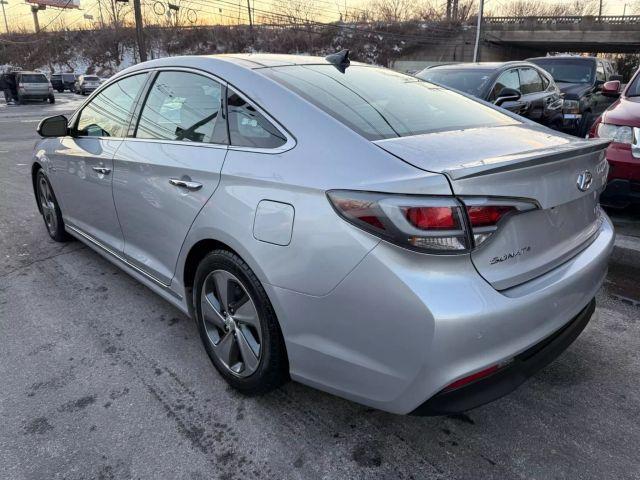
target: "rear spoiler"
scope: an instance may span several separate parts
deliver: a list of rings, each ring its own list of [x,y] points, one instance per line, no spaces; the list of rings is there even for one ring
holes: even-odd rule
[[[561,160],[571,157],[579,156],[606,149],[612,140],[598,139],[593,139],[577,143],[571,143],[542,150],[538,149],[527,152],[522,152],[517,154],[484,159],[480,162],[464,165],[454,169],[444,170],[442,173],[446,174],[450,179],[455,180],[466,179],[489,174],[498,173]]]

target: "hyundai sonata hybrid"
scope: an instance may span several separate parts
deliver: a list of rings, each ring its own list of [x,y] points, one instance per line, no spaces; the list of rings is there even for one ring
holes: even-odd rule
[[[33,188],[49,234],[54,240],[79,239],[196,320],[206,352],[221,375],[234,387],[247,394],[264,393],[291,379],[372,407],[400,414],[443,414],[467,410],[507,394],[558,355],[579,335],[595,312],[595,296],[604,279],[614,239],[613,225],[597,204],[609,169],[603,155],[609,140],[584,140],[558,133],[489,104],[394,71],[349,61],[346,50],[325,58],[260,54],[176,57],[149,61],[126,69],[98,88],[69,119],[59,116],[42,120],[32,168]]]

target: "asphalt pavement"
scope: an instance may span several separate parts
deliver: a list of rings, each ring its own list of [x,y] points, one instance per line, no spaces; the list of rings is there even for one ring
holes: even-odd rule
[[[637,210],[613,213],[620,234],[606,283],[598,298],[597,316],[564,354],[511,395],[462,415],[428,418],[397,416],[370,409],[295,383],[263,397],[247,398],[230,389],[211,365],[203,349],[193,322],[133,279],[78,242],[59,244],[49,239],[34,201],[30,178],[30,161],[40,117],[72,111],[83,99],[70,94],[57,95],[56,105],[0,106],[0,282],[0,479],[397,479],[640,479],[640,224]]]

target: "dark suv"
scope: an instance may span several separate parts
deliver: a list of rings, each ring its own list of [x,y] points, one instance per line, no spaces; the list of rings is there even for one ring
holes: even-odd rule
[[[563,130],[581,137],[585,137],[596,118],[600,115],[613,103],[613,98],[602,95],[601,88],[604,83],[611,80],[622,80],[616,73],[613,66],[608,60],[594,57],[566,56],[551,56],[528,59],[529,61],[549,72],[564,95],[563,120]]]
[[[77,79],[76,75],[73,73],[55,73],[51,75],[50,79],[52,86],[56,90],[61,93],[65,90],[73,91],[75,83]]]
[[[515,62],[489,62],[442,65],[428,68],[416,74],[418,78],[466,93],[553,128],[559,129],[562,125],[562,100],[560,91],[549,74],[535,65],[528,62],[517,61]]]

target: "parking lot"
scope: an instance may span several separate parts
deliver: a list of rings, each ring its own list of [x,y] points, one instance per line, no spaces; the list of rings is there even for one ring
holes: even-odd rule
[[[640,383],[640,224],[638,211],[611,212],[619,234],[605,287],[599,292],[597,314],[577,341],[557,360],[508,397],[462,415],[426,418],[397,416],[370,409],[292,382],[265,397],[247,398],[230,389],[209,363],[193,321],[79,242],[60,244],[49,239],[33,198],[30,176],[31,153],[37,138],[35,128],[42,117],[73,111],[84,98],[66,93],[56,95],[56,103],[9,106],[0,101],[0,309],[0,478],[17,479],[239,478],[319,478],[508,479],[512,478],[571,479],[640,478]]]

